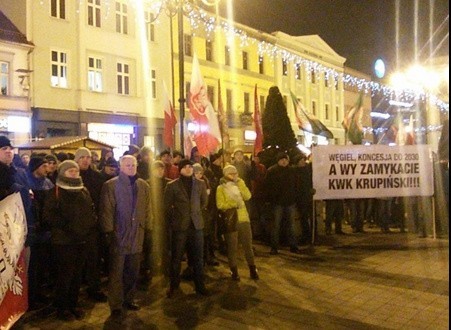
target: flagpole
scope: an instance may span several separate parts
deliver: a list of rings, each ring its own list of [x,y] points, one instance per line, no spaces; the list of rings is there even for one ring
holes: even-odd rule
[[[180,150],[184,150],[184,125],[185,109],[184,104],[185,106],[184,83],[184,42],[183,37],[184,39],[183,18],[183,6],[181,3],[178,8],[178,49],[179,55],[178,53],[179,59],[179,93],[180,115]]]

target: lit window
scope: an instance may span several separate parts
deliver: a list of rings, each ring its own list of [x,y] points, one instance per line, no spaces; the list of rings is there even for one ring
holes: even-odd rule
[[[101,27],[101,7],[100,0],[88,0],[87,4],[88,6],[88,25],[97,27]]]
[[[311,69],[310,74],[311,72],[311,83],[314,84],[316,83],[316,74],[314,69]]]
[[[243,68],[244,70],[248,70],[249,69],[248,56],[248,52],[244,51],[242,53]]]
[[[155,19],[155,15],[152,13],[148,11],[145,12],[146,30],[147,40],[150,41],[154,42],[155,40],[155,25],[154,23]]]
[[[125,63],[122,63],[118,62],[117,65],[117,90],[118,94],[126,95],[130,95],[130,89],[129,85],[130,79],[129,65]]]
[[[158,98],[157,97],[157,87],[156,74],[156,70],[151,69],[151,97],[154,99]]]
[[[212,86],[207,86],[207,92],[208,98],[212,105],[214,106],[215,95],[214,92],[214,87]]]
[[[244,113],[249,113],[250,111],[250,94],[245,92],[244,95]]]
[[[65,0],[51,0],[50,5],[51,9],[50,7],[51,16],[57,18],[61,19],[65,19]]]
[[[5,62],[0,62],[0,90],[0,95],[8,95],[9,93],[9,63]]]
[[[230,48],[229,46],[225,46],[225,65],[226,65],[230,66],[231,64],[231,56],[230,52],[231,54]]]
[[[302,79],[301,64],[296,64],[296,78],[297,80],[301,80]]]
[[[213,42],[210,40],[206,40],[206,60],[209,61],[213,61]]]
[[[184,37],[185,55],[188,56],[192,56],[192,39],[191,35],[185,34]]]
[[[265,73],[264,70],[264,58],[261,54],[259,57],[259,72],[260,74],[264,74]]]
[[[288,74],[288,64],[286,59],[282,59],[282,74],[285,76],[289,75]]]
[[[90,91],[102,92],[103,88],[102,75],[103,77],[102,70],[102,60],[98,58],[90,57],[88,59],[88,87]]]
[[[57,87],[68,88],[68,79],[67,54],[64,52],[56,51],[52,50],[51,53],[51,87]]]
[[[124,34],[128,34],[128,11],[127,4],[123,3],[119,1],[116,1],[116,32]]]
[[[233,93],[231,89],[227,89],[226,92],[226,111],[229,113],[233,111],[232,109],[233,103]]]

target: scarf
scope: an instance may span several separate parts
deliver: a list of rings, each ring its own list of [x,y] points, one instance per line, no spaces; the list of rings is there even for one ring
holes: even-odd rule
[[[240,191],[236,182],[223,179],[221,179],[221,185],[223,186],[226,196],[238,203],[238,208],[241,208],[245,206],[245,204]]]
[[[62,176],[58,176],[57,180],[56,181],[56,185],[63,189],[70,190],[82,190],[84,186],[83,187],[83,182],[81,177],[77,178],[70,178]]]

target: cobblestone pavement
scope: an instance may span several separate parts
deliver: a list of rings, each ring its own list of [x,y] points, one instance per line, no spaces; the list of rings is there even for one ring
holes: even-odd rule
[[[299,255],[291,254],[288,248],[281,249],[279,255],[270,255],[267,245],[255,243],[256,261],[261,279],[257,281],[251,280],[243,258],[239,262],[240,282],[231,282],[225,256],[220,256],[221,266],[207,268],[207,287],[213,292],[209,298],[195,295],[192,282],[181,283],[182,294],[171,299],[165,298],[166,282],[162,277],[154,277],[149,292],[139,292],[137,298],[143,308],[137,312],[128,312],[121,323],[111,320],[107,303],[91,303],[82,293],[80,304],[88,313],[82,321],[63,322],[56,319],[55,314],[45,315],[46,310],[27,314],[13,329],[122,329],[334,329],[449,329],[449,239],[418,238],[414,235],[397,233],[385,234],[374,232],[322,237],[315,247],[302,247]]]

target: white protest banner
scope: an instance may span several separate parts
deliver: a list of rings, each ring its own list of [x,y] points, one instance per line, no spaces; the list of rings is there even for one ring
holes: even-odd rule
[[[15,193],[0,201],[0,304],[0,329],[8,329],[24,314],[28,307],[27,274],[24,245],[27,233],[27,227],[23,205],[20,193]]]
[[[314,146],[313,151],[313,185],[316,192],[314,196],[315,200],[336,199],[369,198],[407,196],[432,196],[434,192],[433,180],[432,153],[427,145],[390,146],[384,145],[349,145],[343,146],[331,145],[329,146]]]

